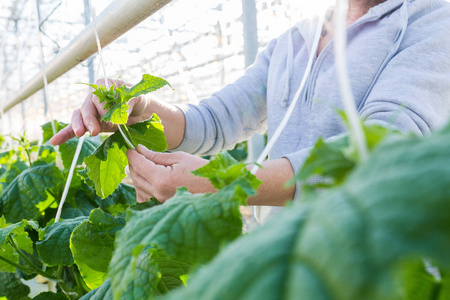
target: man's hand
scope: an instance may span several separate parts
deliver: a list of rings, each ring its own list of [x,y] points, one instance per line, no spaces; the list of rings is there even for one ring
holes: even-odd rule
[[[100,103],[98,98],[90,91],[81,107],[81,108],[74,111],[72,116],[71,123],[54,136],[50,141],[54,145],[59,145],[76,136],[80,137],[88,131],[94,136],[98,135],[101,132],[112,132],[117,130],[117,126],[110,123],[101,122],[100,119],[106,112],[104,109],[104,103]],[[144,120],[150,116],[144,116],[146,101],[143,95],[130,100],[128,104],[129,106],[129,118],[128,125],[130,125]],[[117,87],[124,85],[131,86],[131,85],[119,80],[106,79],[108,80],[108,87],[115,83]],[[105,85],[105,81],[103,79],[95,81],[97,85]]]
[[[209,161],[183,152],[169,153],[160,153],[151,151],[140,144],[136,150],[128,150],[127,154],[129,162],[130,174],[136,190],[137,198],[137,202],[144,202],[153,197],[163,202],[172,197],[176,193],[176,188],[184,186],[192,193],[199,193],[214,192],[215,190],[209,181],[205,178],[198,177],[189,172],[200,168],[209,162]]]

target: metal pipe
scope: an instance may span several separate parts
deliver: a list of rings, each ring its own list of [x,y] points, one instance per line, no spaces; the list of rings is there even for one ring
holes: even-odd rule
[[[173,0],[116,0],[107,7],[96,19],[98,31],[103,48],[167,4]],[[97,47],[94,32],[93,24],[91,23],[76,37],[51,61],[45,67],[45,72],[49,83],[53,81],[65,73],[97,52]],[[21,88],[19,92],[3,107],[3,111],[6,112],[36,92],[43,88],[43,72],[40,72]]]

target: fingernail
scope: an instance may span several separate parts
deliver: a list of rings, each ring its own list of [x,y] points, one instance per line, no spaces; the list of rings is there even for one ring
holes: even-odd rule
[[[89,128],[88,129],[92,136],[92,134],[94,129],[92,125],[91,125],[87,127]]]
[[[72,128],[74,129],[73,130],[75,134],[76,136],[77,134],[77,132],[79,128],[76,126]]]
[[[146,147],[141,144],[138,144],[137,149],[141,151],[148,150]]]

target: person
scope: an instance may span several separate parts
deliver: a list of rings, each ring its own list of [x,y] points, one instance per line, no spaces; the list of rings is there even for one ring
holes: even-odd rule
[[[300,197],[300,186],[284,187],[285,183],[299,170],[311,147],[319,137],[331,138],[347,131],[336,110],[342,108],[333,54],[333,14],[328,14],[323,27],[321,39],[317,49],[311,49],[317,20],[303,20],[276,39],[272,40],[240,78],[196,105],[172,105],[148,96],[141,96],[130,101],[130,124],[146,119],[156,112],[162,120],[171,153],[156,153],[142,147],[127,152],[131,176],[137,191],[137,201],[144,201],[153,196],[162,202],[171,197],[178,186],[185,186],[193,193],[214,191],[213,187],[204,179],[188,173],[209,162],[195,155],[214,154],[223,149],[231,149],[237,143],[249,138],[255,133],[267,130],[270,139],[283,117],[302,79],[310,53],[314,56],[314,64],[304,90],[287,125],[270,153],[270,157],[255,174],[263,181],[257,195],[249,199],[249,204],[270,206],[261,213],[263,220],[277,212],[286,201]],[[392,126],[401,131],[423,134],[443,125],[450,114],[450,3],[443,0],[349,0],[347,25],[347,48],[348,70],[357,111],[365,123]],[[100,132],[115,130],[110,125],[99,122],[100,116],[105,112],[95,96],[89,94],[81,107],[73,113],[71,125],[57,134],[50,142],[60,144],[75,136],[81,136],[88,131],[95,136]]]

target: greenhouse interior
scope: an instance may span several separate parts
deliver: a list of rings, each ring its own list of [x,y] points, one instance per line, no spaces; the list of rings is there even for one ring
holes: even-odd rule
[[[221,300],[309,300],[324,299],[357,300],[450,300],[450,230],[450,72],[450,0],[0,0],[0,300],[98,300],[102,299]]]

